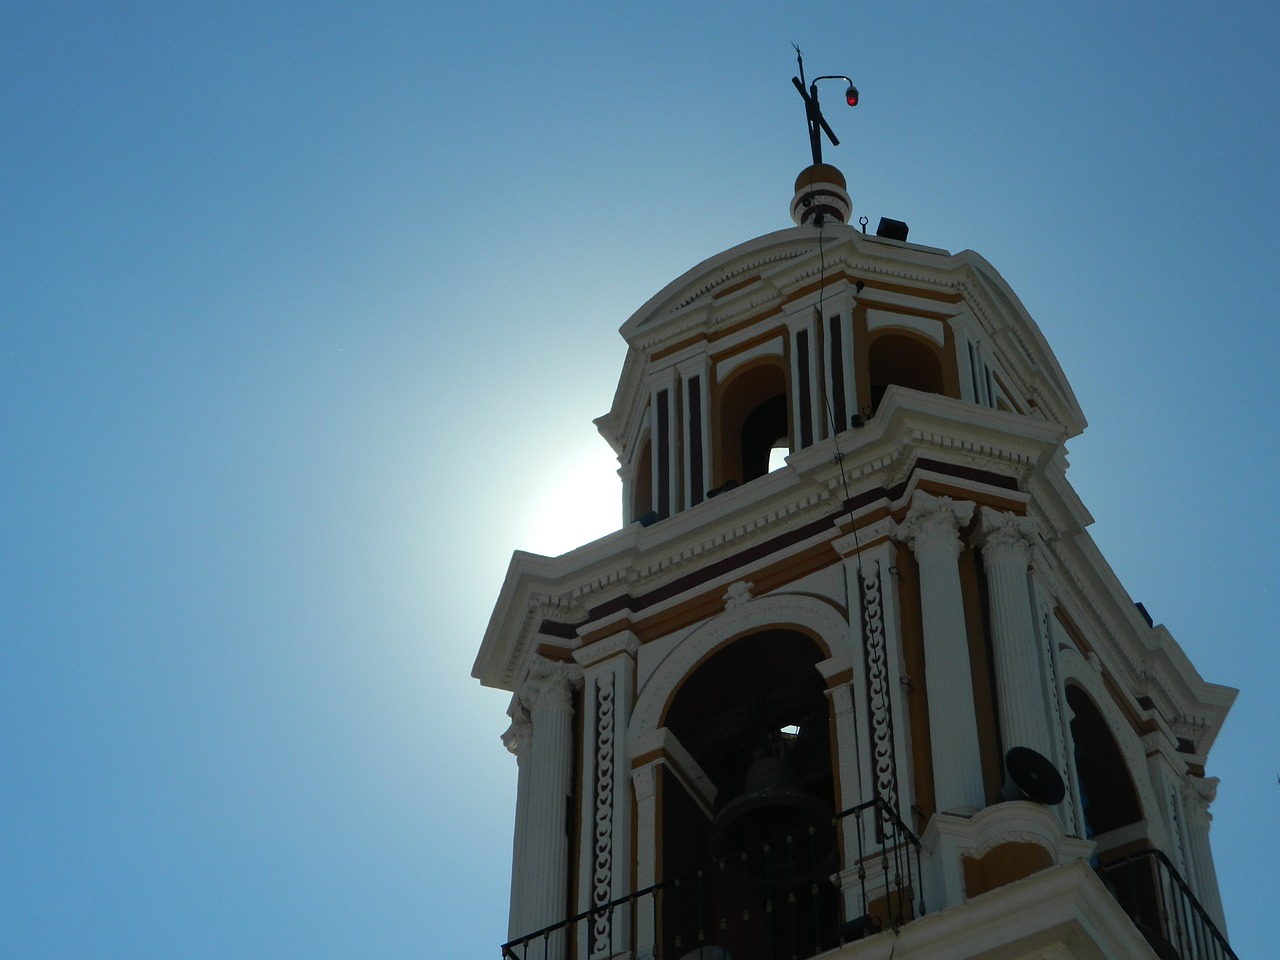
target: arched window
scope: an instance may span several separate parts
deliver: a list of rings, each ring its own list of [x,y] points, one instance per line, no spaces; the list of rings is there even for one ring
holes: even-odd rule
[[[1091,699],[1078,687],[1069,684],[1066,689],[1066,700],[1073,715],[1070,726],[1074,747],[1074,760],[1087,836],[1094,838],[1142,820],[1142,811],[1133,783],[1122,755],[1102,715]]]
[[[945,392],[941,360],[935,349],[924,341],[913,336],[899,333],[884,333],[872,340],[869,351],[869,376],[872,412],[878,409],[884,394],[889,386],[898,385],[928,393],[941,394]]]
[[[671,883],[680,876],[683,895],[668,893],[663,910],[664,956],[681,957],[701,942],[724,949],[736,960],[763,960],[778,956],[809,956],[834,943],[839,897],[827,878],[836,869],[830,720],[824,681],[815,666],[825,656],[816,642],[797,631],[778,628],[753,633],[721,648],[688,677],[671,700],[664,724],[713,787],[714,801],[698,800],[675,776],[664,780],[661,816],[663,880]],[[735,920],[722,931],[715,919],[721,916]],[[769,916],[770,901],[787,915]]]
[[[716,441],[719,454],[719,474],[717,486],[727,482],[746,483],[769,472],[772,450],[783,448],[789,453],[791,448],[787,378],[782,366],[774,362],[754,366],[738,374],[726,387],[721,397]]]

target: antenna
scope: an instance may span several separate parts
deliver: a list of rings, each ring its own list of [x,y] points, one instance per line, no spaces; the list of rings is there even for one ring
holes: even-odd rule
[[[857,106],[859,101],[858,90],[847,76],[837,75],[825,75],[817,78],[805,88],[805,83],[802,54],[799,47],[793,43],[793,47],[796,51],[799,75],[791,80],[805,102],[806,118],[813,164],[822,164],[822,151],[821,134],[825,132],[832,146],[839,146],[839,141],[823,116],[818,102],[817,82],[828,79],[837,79],[846,81],[846,102],[851,107]]]

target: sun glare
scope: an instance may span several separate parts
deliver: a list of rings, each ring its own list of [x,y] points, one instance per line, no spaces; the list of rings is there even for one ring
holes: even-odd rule
[[[617,461],[611,450],[601,442],[563,458],[558,469],[552,469],[544,478],[538,495],[521,504],[519,510],[528,518],[516,547],[549,556],[556,556],[617,530],[621,525],[621,483],[617,474]]]

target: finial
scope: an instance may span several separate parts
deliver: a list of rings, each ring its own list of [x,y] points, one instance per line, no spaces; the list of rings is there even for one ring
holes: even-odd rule
[[[791,80],[805,103],[807,124],[813,165],[822,165],[821,133],[825,132],[832,146],[839,145],[839,141],[822,115],[818,99],[817,84],[820,80],[833,79],[843,80],[847,83],[846,102],[851,107],[857,106],[859,99],[858,91],[849,78],[841,75],[826,75],[815,78],[806,92],[802,56],[799,46],[792,44],[796,51],[799,75]]]

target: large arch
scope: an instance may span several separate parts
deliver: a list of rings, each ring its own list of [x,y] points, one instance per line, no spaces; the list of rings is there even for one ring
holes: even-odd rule
[[[809,596],[794,594],[782,594],[754,599],[727,610],[703,624],[677,645],[653,670],[644,682],[632,714],[628,737],[632,749],[657,734],[668,706],[677,689],[699,664],[719,648],[745,634],[769,628],[791,628],[808,635],[822,647],[829,659],[847,653],[850,626],[846,618],[830,604]]]
[[[1076,686],[1087,696],[1106,725],[1107,731],[1119,752],[1126,773],[1136,795],[1141,815],[1137,828],[1130,824],[1126,833],[1132,833],[1158,847],[1168,849],[1167,827],[1158,814],[1160,807],[1150,782],[1144,745],[1117,705],[1097,669],[1075,649],[1069,648],[1061,651],[1060,660],[1063,687]]]
[[[744,960],[762,960],[785,953],[784,942],[803,944],[802,956],[833,943],[839,915],[839,890],[827,880],[840,864],[836,811],[836,726],[827,684],[833,652],[844,649],[849,624],[833,607],[809,596],[788,595],[751,599],[740,590],[729,591],[743,599],[683,639],[649,676],[631,719],[634,737],[656,736],[664,759],[654,764],[655,800],[644,820],[652,824],[655,879],[674,886],[661,905],[661,936],[665,954],[680,956],[707,931],[707,917],[749,915],[760,921],[750,927],[719,927],[709,942]],[[764,921],[773,897],[784,903],[777,925]]]

